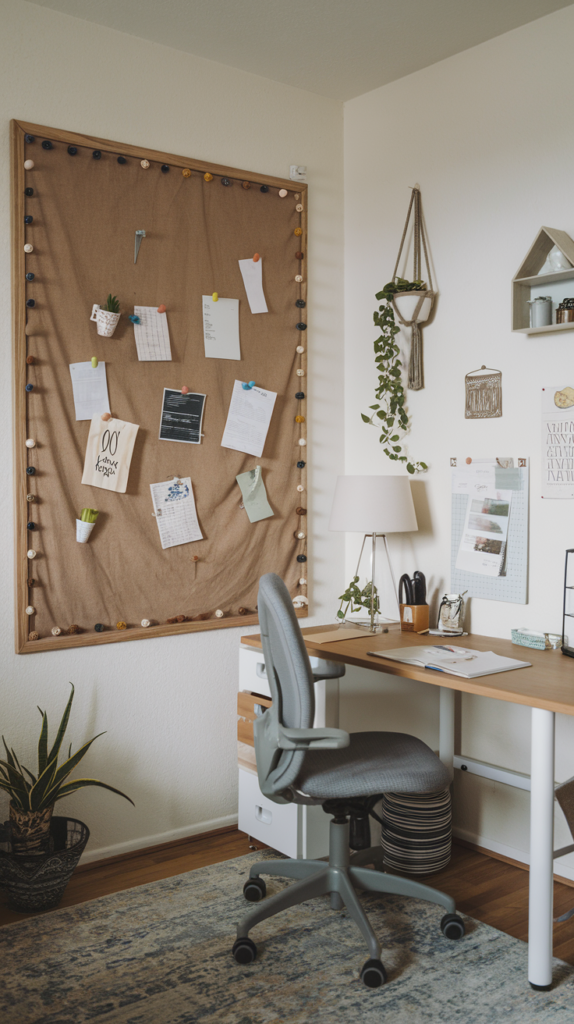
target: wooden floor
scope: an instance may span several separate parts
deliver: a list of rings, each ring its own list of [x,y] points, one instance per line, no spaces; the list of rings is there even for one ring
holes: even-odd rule
[[[249,845],[248,837],[233,827],[77,868],[66,890],[59,907],[72,906],[95,898],[246,854],[253,848],[263,848],[261,844]],[[455,898],[458,910],[523,940],[527,940],[528,900],[528,872],[455,842],[451,862],[443,872],[424,878],[425,882],[446,891]],[[574,966],[574,917],[569,921],[554,926],[554,955]],[[554,916],[559,916],[574,905],[574,888],[555,881]],[[22,914],[8,908],[0,890],[0,926],[28,918],[31,914]]]

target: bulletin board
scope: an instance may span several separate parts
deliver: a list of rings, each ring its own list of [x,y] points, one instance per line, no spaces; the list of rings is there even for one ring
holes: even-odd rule
[[[257,584],[261,575],[272,570],[285,580],[299,616],[307,614],[306,401],[307,348],[307,187],[302,184],[14,120],[12,124],[12,162],[16,559],[16,649],[19,654],[256,623]],[[139,425],[125,494],[81,484],[90,420],[76,420],[69,365],[94,358],[105,363],[111,416]],[[261,458],[221,446],[235,380],[277,393]],[[149,484],[190,476],[202,539],[162,550]],[[158,439],[164,388],[183,388],[206,395],[200,444]],[[205,357],[202,295],[239,299],[240,359]],[[139,361],[131,319],[135,306],[166,307],[172,361]],[[250,523],[235,476],[259,466],[273,517]],[[268,313],[251,313],[238,261],[259,255]],[[119,297],[121,316],[113,338],[100,337],[90,316],[94,302],[103,305],[109,293]],[[76,520],[85,507],[99,510],[89,542],[76,542]],[[134,264],[135,231],[146,230]]]

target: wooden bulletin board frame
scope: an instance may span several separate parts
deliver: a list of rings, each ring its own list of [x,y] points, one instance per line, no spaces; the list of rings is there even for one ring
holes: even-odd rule
[[[56,145],[96,148],[106,155],[124,154],[126,158],[168,164],[173,171],[179,173],[185,168],[201,173],[210,172],[214,177],[229,177],[239,182],[243,179],[257,186],[266,185],[271,189],[300,193],[302,206],[301,221],[302,235],[295,241],[307,256],[307,185],[275,177],[206,162],[21,121],[13,120],[11,126],[12,295],[14,384],[14,461],[15,483],[14,493],[16,534],[15,539],[15,580],[16,588],[15,645],[16,653],[29,653],[73,647],[112,643],[192,632],[258,624],[256,613],[242,615],[226,614],[224,618],[212,618],[202,621],[175,623],[158,622],[147,628],[132,624],[126,630],[118,630],[108,624],[104,632],[95,632],[91,624],[83,624],[81,633],[68,635],[65,629],[67,623],[58,623],[63,629],[60,636],[42,634],[38,640],[29,640],[29,634],[34,625],[25,610],[35,597],[27,582],[33,568],[26,555],[32,541],[26,526],[31,507],[26,500],[31,478],[26,475],[29,453],[25,443],[29,435],[26,384],[28,367],[26,363],[29,338],[27,334],[25,231],[25,158],[35,155],[25,145],[25,134],[33,135],[37,141],[50,140]],[[303,275],[299,295],[307,301],[307,278],[306,269],[293,268],[293,275],[298,271]],[[306,617],[308,607],[296,608],[297,617]],[[306,352],[299,359],[306,375]],[[241,376],[241,363],[237,363],[237,377]],[[306,413],[306,401],[298,411]],[[263,571],[274,571],[269,566]]]

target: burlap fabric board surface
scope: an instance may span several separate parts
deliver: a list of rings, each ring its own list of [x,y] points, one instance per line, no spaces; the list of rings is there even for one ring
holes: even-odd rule
[[[25,198],[25,212],[34,218],[25,235],[35,250],[26,257],[26,271],[35,274],[25,293],[36,305],[27,311],[27,353],[36,357],[26,376],[35,389],[26,396],[27,436],[38,441],[27,457],[37,474],[24,482],[37,496],[37,504],[22,507],[18,530],[26,532],[26,518],[35,520],[38,529],[25,542],[40,555],[28,564],[28,574],[38,581],[28,597],[37,611],[29,626],[48,638],[53,627],[76,623],[92,634],[96,622],[115,630],[118,619],[137,627],[143,617],[160,623],[177,614],[192,616],[222,609],[226,616],[237,615],[240,606],[255,611],[258,580],[262,572],[277,571],[295,596],[302,567],[295,558],[306,547],[294,537],[299,521],[295,509],[306,502],[295,486],[301,482],[298,412],[303,412],[294,397],[306,385],[295,369],[306,364],[295,351],[308,337],[296,327],[307,311],[297,307],[300,239],[293,234],[301,220],[294,189],[281,199],[276,185],[261,193],[259,181],[243,189],[242,175],[223,187],[218,174],[206,183],[201,169],[183,177],[184,161],[162,174],[161,157],[146,170],[131,154],[123,165],[109,152],[94,160],[89,143],[72,156],[60,140],[46,151],[39,138],[23,150],[36,166],[24,176],[35,195]],[[115,416],[139,425],[126,494],[81,485],[89,421],[76,422],[69,365],[95,356],[106,364],[110,406]],[[235,379],[278,393],[262,458],[258,458],[220,447]],[[149,486],[174,474],[191,477],[203,540],[162,551]],[[205,358],[201,296],[215,291],[222,297],[239,299],[241,361]],[[158,440],[164,387],[181,388],[207,394],[201,445]],[[139,362],[130,318],[134,305],[154,306],[167,306],[172,362]],[[260,464],[274,517],[250,524],[235,477]],[[237,261],[261,254],[268,314],[251,314]],[[119,297],[122,315],[112,339],[99,337],[90,316],[93,303],[104,304],[109,293]],[[99,509],[99,517],[88,544],[75,543],[75,521],[84,506]],[[135,230],[147,231],[134,265]]]

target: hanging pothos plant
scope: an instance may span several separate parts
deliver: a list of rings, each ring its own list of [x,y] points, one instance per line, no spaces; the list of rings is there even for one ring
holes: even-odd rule
[[[374,342],[375,360],[378,372],[379,384],[375,391],[377,403],[369,407],[373,412],[371,416],[361,413],[362,421],[381,429],[380,443],[384,445],[384,452],[391,460],[405,463],[409,474],[425,471],[429,467],[423,462],[410,461],[403,449],[403,440],[409,426],[409,419],[405,407],[406,396],[402,381],[402,365],[399,346],[394,341],[400,329],[396,324],[392,302],[393,295],[400,291],[424,290],[426,286],[422,281],[410,282],[400,278],[386,285],[382,291],[376,294],[377,300],[384,300],[372,317],[382,333]]]

